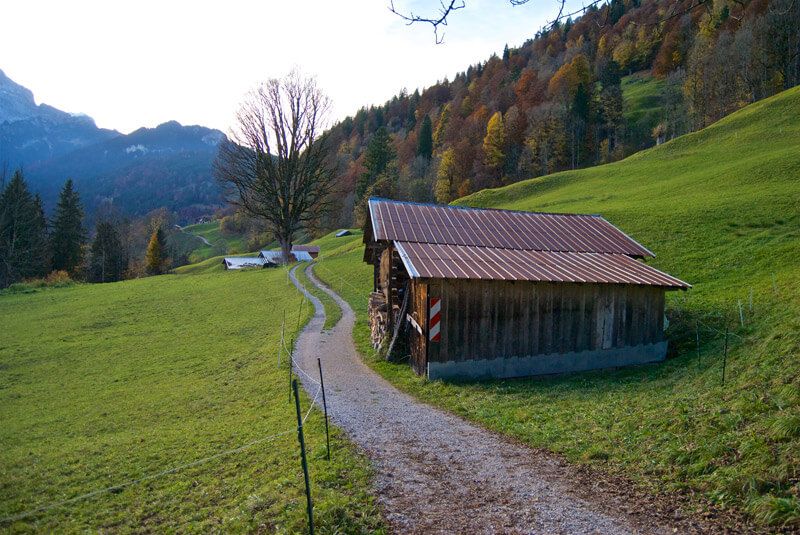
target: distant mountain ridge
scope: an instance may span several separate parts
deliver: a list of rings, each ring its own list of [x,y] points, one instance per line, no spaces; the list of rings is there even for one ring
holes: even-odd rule
[[[36,105],[32,92],[9,78],[0,69],[0,163],[5,163],[12,167],[26,166],[65,154],[76,149],[95,143],[120,136],[118,131],[98,128],[92,118],[84,115],[66,113],[46,104]]]
[[[101,205],[111,205],[132,216],[138,216],[163,206],[187,220],[214,210],[220,203],[220,193],[212,175],[212,163],[219,143],[227,138],[221,131],[200,126],[183,126],[173,120],[153,128],[141,128],[127,135],[111,130],[98,128],[91,117],[67,113],[45,104],[36,105],[32,91],[10,80],[0,69],[0,165],[7,165],[11,170],[22,167],[32,189],[40,193],[49,211],[54,206],[60,189],[67,178],[72,178],[90,214]]]

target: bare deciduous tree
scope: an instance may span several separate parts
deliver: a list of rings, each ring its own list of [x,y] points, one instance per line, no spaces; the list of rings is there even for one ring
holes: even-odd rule
[[[284,78],[270,80],[249,93],[237,115],[237,124],[230,141],[222,144],[214,165],[216,179],[226,192],[229,201],[251,216],[264,221],[280,243],[283,261],[287,262],[295,233],[305,225],[313,223],[327,206],[327,198],[334,185],[334,172],[327,162],[327,143],[323,130],[330,102],[318,87],[315,80],[294,71]]]

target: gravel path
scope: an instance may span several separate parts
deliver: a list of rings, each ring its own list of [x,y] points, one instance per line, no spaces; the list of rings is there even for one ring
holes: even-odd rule
[[[309,269],[309,278],[334,298],[343,311],[342,319],[332,330],[321,332],[325,317],[321,302],[312,296],[316,313],[297,341],[296,365],[318,378],[316,358],[322,358],[329,412],[334,423],[346,431],[374,462],[378,471],[376,494],[385,511],[392,533],[485,533],[612,534],[693,532],[698,527],[644,503],[630,500],[628,495],[615,491],[586,473],[544,452],[518,444],[450,414],[421,403],[399,391],[367,367],[357,355],[351,336],[355,316],[348,304],[321,284]],[[318,387],[300,372],[307,390],[313,395]]]

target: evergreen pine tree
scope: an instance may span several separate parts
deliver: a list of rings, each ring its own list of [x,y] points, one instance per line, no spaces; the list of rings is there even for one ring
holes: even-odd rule
[[[169,262],[167,256],[165,238],[163,230],[159,227],[152,234],[146,254],[146,269],[149,274],[154,275],[160,275],[167,271]]]
[[[44,218],[42,202],[38,195],[34,198],[31,194],[21,172],[17,170],[0,196],[0,287],[5,287],[26,278],[42,276],[48,272],[46,252],[46,222]]]
[[[119,232],[112,222],[100,220],[96,226],[96,234],[91,247],[91,257],[89,278],[90,282],[114,282],[122,280],[124,271],[127,267],[125,253]]]
[[[418,136],[417,150],[417,154],[427,159],[430,159],[433,151],[432,126],[429,115],[425,115],[421,124]]]
[[[410,103],[406,120],[406,130],[410,132],[416,127],[416,111],[414,106]]]
[[[32,233],[31,264],[32,277],[42,277],[48,274],[51,270],[48,246],[48,231],[44,208],[44,204],[38,192],[34,196],[34,213]]]
[[[380,175],[385,172],[389,164],[395,158],[395,153],[391,145],[391,139],[385,127],[380,126],[366,148],[364,158],[364,166],[367,170],[362,175],[357,185],[357,196],[360,198],[364,195],[369,187],[375,183]]]
[[[52,222],[52,232],[50,238],[51,263],[54,270],[64,270],[74,276],[79,272],[83,264],[84,256],[83,247],[87,239],[87,234],[82,225],[84,214],[79,194],[74,188],[72,180],[68,179],[61,191]]]

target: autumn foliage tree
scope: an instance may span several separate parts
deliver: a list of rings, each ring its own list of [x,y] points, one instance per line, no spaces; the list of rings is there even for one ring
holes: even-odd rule
[[[558,171],[614,161],[654,144],[653,129],[662,124],[657,139],[669,139],[706,126],[743,106],[800,83],[800,0],[716,0],[712,2],[676,2],[672,0],[613,0],[588,6],[579,18],[564,17],[561,22],[541,30],[521,47],[511,48],[468,67],[466,71],[409,95],[405,90],[382,106],[365,107],[330,131],[338,151],[338,179],[342,187],[339,226],[351,224],[356,200],[355,191],[371,141],[380,127],[384,127],[395,155],[391,192],[401,199],[445,202],[481,189]],[[387,191],[386,182],[374,190]]]
[[[146,253],[146,270],[149,275],[159,275],[167,272],[169,268],[169,260],[166,249],[166,242],[164,232],[160,226],[152,233]]]
[[[483,142],[483,148],[485,156],[485,164],[499,174],[505,163],[505,156],[506,158],[505,147],[506,137],[502,114],[498,110],[490,119],[487,126],[487,132]]]
[[[442,204],[446,204],[457,198],[457,187],[458,183],[457,174],[457,165],[455,157],[455,152],[453,148],[448,148],[442,155],[437,174],[437,180],[434,194],[436,202]]]

